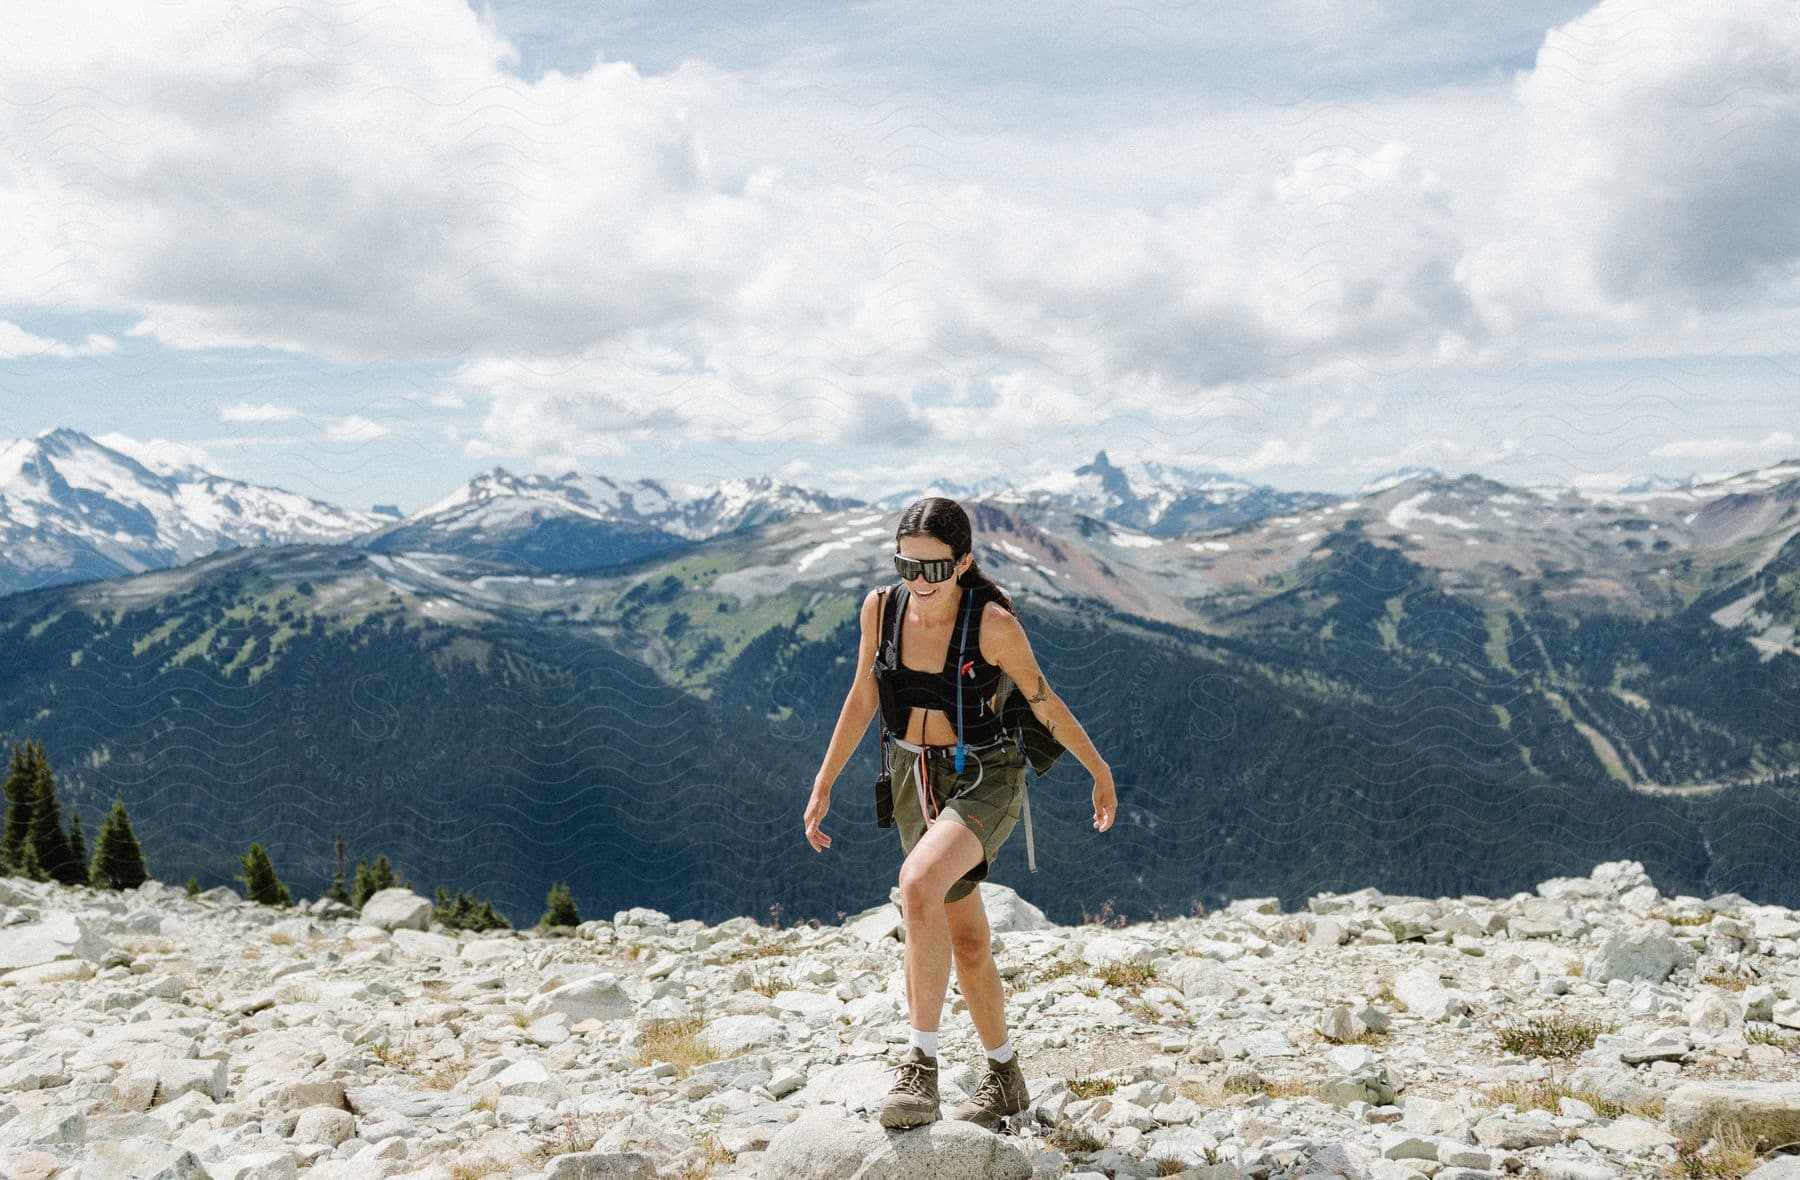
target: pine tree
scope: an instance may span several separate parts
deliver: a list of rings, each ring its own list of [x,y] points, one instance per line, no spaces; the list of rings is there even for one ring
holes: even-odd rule
[[[131,828],[122,797],[118,795],[97,836],[89,877],[94,886],[115,889],[135,889],[149,877],[141,849]]]
[[[566,883],[556,882],[551,888],[547,896],[547,910],[539,922],[539,926],[575,926],[580,924],[581,920],[572,898],[569,888]]]
[[[24,876],[23,853],[28,841],[32,807],[36,794],[35,770],[31,763],[31,750],[28,742],[23,747],[15,741],[12,745],[8,772],[4,787],[7,809],[4,843],[0,847],[0,868]]]
[[[186,884],[186,893],[189,898],[197,897],[200,892],[200,885],[196,874],[191,874]]]
[[[459,889],[454,899],[450,897],[447,887],[440,885],[436,890],[434,906],[434,918],[441,925],[449,929],[480,931],[509,928],[509,923],[493,909],[491,903],[485,900],[478,900],[464,890]]]
[[[56,799],[53,772],[39,742],[35,753],[36,793],[32,807],[29,840],[35,851],[39,865],[49,879],[65,884],[76,884],[81,878],[80,870],[71,857],[66,835],[61,826],[60,809]]]
[[[367,862],[359,859],[351,895],[351,905],[359,911],[376,890],[373,873]]]
[[[88,855],[82,830],[78,807],[72,807],[70,827],[67,839],[70,859],[78,872],[78,883],[84,884],[88,883],[87,869]]]
[[[334,849],[337,862],[336,870],[330,886],[324,896],[345,905],[351,904],[351,896],[345,887],[346,844],[340,831],[336,836]]]
[[[372,895],[384,889],[407,886],[405,879],[397,876],[386,854],[380,854],[372,866],[359,861],[350,904],[360,910]]]
[[[16,867],[16,875],[34,881],[46,881],[50,878],[43,870],[38,861],[35,848],[28,839],[24,844]]]
[[[267,852],[260,843],[252,842],[247,852],[240,856],[243,873],[239,879],[245,884],[247,898],[261,904],[284,907],[291,903],[290,892],[277,876]]]

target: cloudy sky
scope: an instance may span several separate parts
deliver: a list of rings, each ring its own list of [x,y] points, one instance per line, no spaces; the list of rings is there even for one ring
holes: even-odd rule
[[[423,506],[486,467],[698,480],[765,473],[850,495],[876,495],[941,479],[1030,478],[1108,454],[1240,475],[1280,487],[1344,491],[1406,464],[1525,482],[1608,484],[1647,474],[1725,473],[1800,454],[1800,12],[1790,0],[1476,4],[1345,0],[763,4],[422,0],[198,0],[80,5],[13,0],[0,66],[0,437],[63,426],[141,440],[153,453],[352,505]]]

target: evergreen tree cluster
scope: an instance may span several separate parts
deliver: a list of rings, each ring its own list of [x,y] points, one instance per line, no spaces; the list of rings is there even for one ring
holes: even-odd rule
[[[490,901],[477,899],[460,888],[452,899],[447,887],[441,885],[437,888],[434,903],[434,918],[442,925],[449,929],[480,931],[510,928],[510,923],[495,911]]]
[[[69,829],[63,830],[53,771],[40,741],[13,742],[4,791],[7,807],[4,837],[0,842],[0,873],[73,886],[86,884],[119,890],[136,888],[149,878],[143,856],[132,830],[122,797],[117,797],[97,836],[90,860],[78,810],[72,810]]]
[[[118,890],[134,889],[149,879],[144,856],[134,834],[121,796],[116,797],[98,832],[90,855],[77,810],[72,809],[68,829],[63,829],[53,773],[40,741],[14,742],[3,792],[6,803],[4,831],[0,839],[0,875]],[[357,864],[351,888],[345,886],[347,852],[341,832],[335,838],[336,872],[324,896],[360,910],[370,897],[383,889],[411,887],[385,853]],[[485,899],[440,884],[434,901],[435,919],[446,928],[478,931],[510,928],[510,923]],[[238,857],[247,898],[260,904],[286,908],[294,902],[291,890],[280,879],[267,849],[257,841]],[[542,925],[576,925],[580,920],[566,884],[558,883],[551,891]],[[186,894],[193,898],[202,891],[196,874],[186,881]]]

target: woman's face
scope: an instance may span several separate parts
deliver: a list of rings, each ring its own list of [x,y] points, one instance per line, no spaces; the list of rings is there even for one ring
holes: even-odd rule
[[[911,535],[900,538],[896,550],[903,556],[920,560],[948,559],[953,556],[953,550],[949,544],[937,538],[925,535]],[[937,597],[937,592],[948,590],[968,568],[970,556],[966,553],[954,568],[950,579],[936,583],[928,582],[922,575],[906,580],[910,593],[927,601]]]

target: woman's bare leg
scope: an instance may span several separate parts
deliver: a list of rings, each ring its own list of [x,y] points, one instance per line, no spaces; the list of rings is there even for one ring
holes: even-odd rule
[[[953,960],[957,980],[984,1049],[996,1049],[1009,1038],[1004,1015],[1002,983],[992,953],[990,928],[978,887],[966,897],[946,906]]]
[[[913,1028],[923,1031],[937,1031],[951,971],[951,932],[943,897],[953,883],[985,856],[979,840],[956,820],[945,819],[934,824],[903,862],[899,878],[906,937],[904,953],[908,1003]]]

